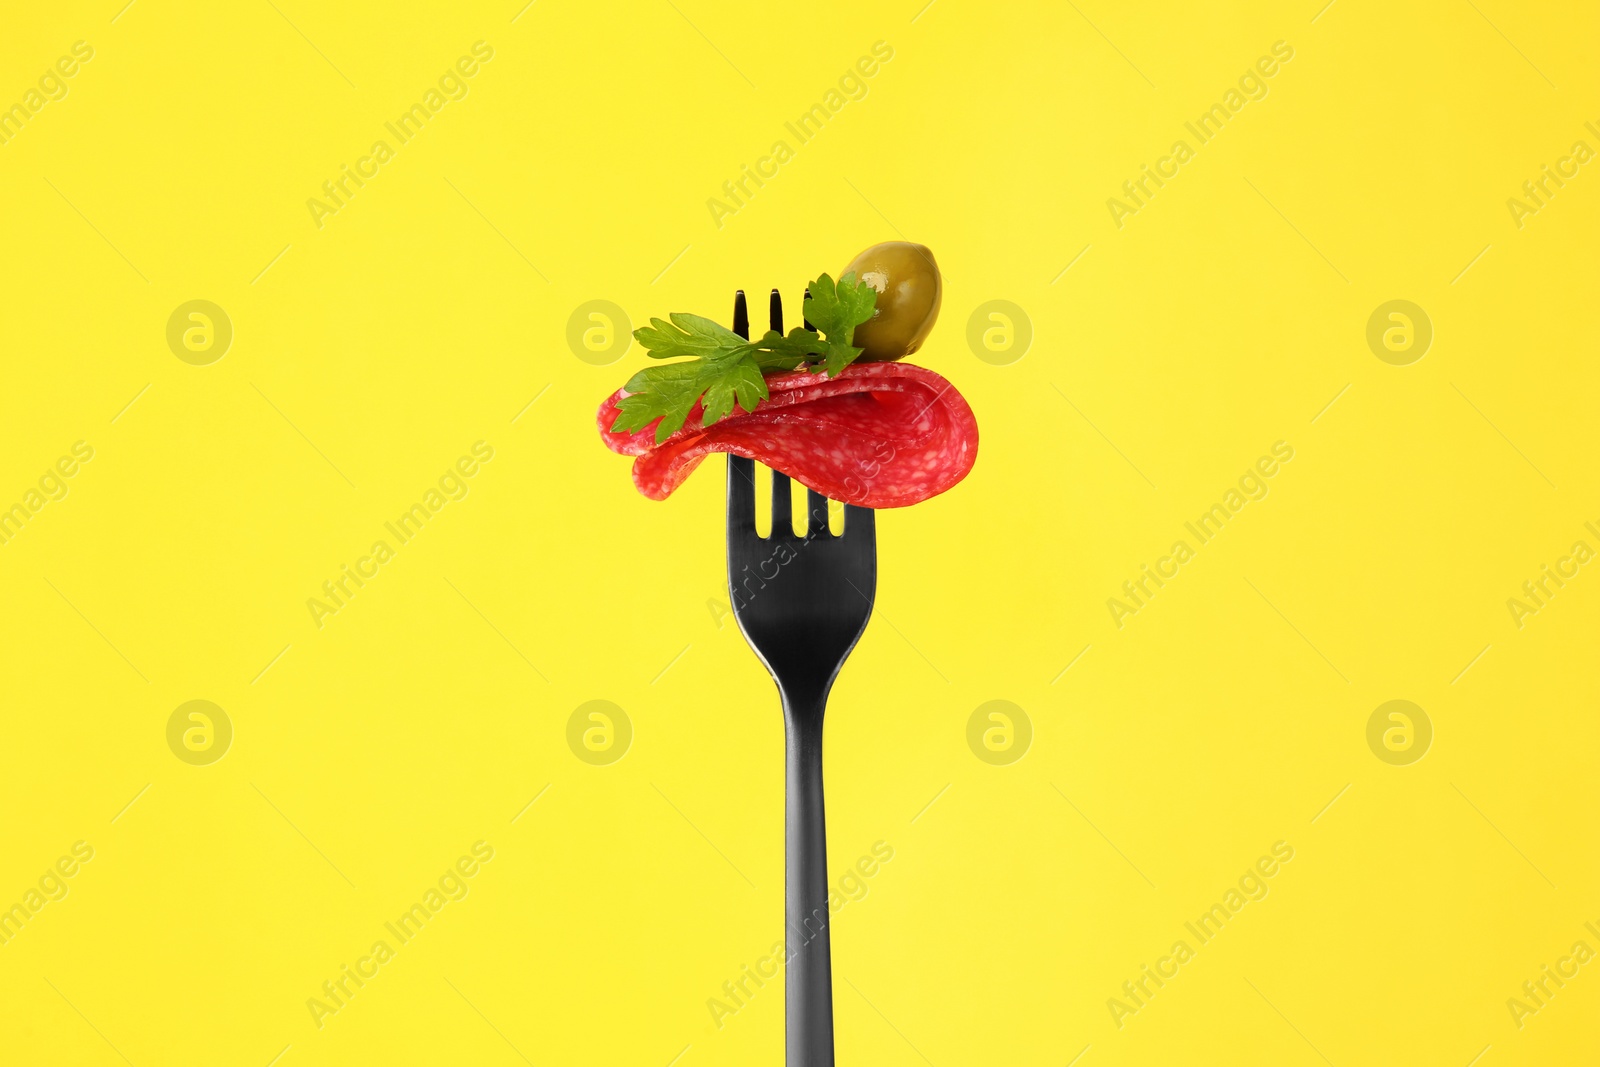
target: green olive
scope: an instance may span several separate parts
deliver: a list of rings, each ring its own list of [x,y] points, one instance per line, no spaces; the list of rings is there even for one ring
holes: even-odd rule
[[[898,360],[917,351],[933,327],[940,309],[942,294],[942,280],[932,253],[925,245],[897,241],[878,244],[857,255],[842,272],[851,273],[878,293],[872,318],[856,327],[852,344],[865,350],[859,358],[860,362]]]

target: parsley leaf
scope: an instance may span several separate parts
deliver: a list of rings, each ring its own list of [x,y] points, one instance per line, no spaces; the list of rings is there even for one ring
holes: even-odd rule
[[[738,363],[724,375],[709,383],[704,393],[703,406],[703,425],[709,426],[730,414],[736,401],[746,411],[754,410],[761,399],[766,399],[768,392],[761,370],[750,361],[745,360]]]
[[[674,313],[666,320],[655,318],[633,333],[652,359],[691,357],[685,361],[648,367],[636,373],[625,386],[613,432],[636,432],[659,419],[654,436],[658,444],[683,426],[696,403],[703,401],[703,425],[708,427],[732,413],[735,404],[748,413],[769,396],[764,375],[790,371],[821,356],[830,377],[838,374],[864,351],[850,344],[855,327],[871,318],[877,293],[850,273],[837,282],[825,273],[810,284],[804,306],[805,317],[821,334],[797,326],[786,335],[771,331],[750,342],[712,320],[692,314]]]
[[[650,327],[642,327],[634,331],[634,337],[648,350],[650,357],[660,359],[686,355],[701,358],[713,358],[720,351],[745,345],[746,341],[729,329],[712,320],[692,314],[675,313],[670,316],[671,323],[652,317]]]
[[[830,376],[836,375],[857,358],[863,350],[851,344],[854,328],[872,317],[877,294],[870,286],[857,281],[853,273],[847,274],[836,284],[826,272],[810,285],[804,307],[806,319],[829,340],[826,356],[827,370]]]
[[[655,435],[658,444],[684,424],[690,411],[707,386],[699,383],[702,365],[695,361],[645,369],[626,382],[624,390],[631,394],[620,399],[618,417],[612,427],[613,432],[643,430],[652,420],[661,419]]]

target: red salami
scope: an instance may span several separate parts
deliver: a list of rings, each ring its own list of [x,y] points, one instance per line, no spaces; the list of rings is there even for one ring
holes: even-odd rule
[[[900,362],[855,363],[833,378],[817,372],[793,372],[767,378],[770,397],[749,414],[739,409],[707,428],[701,426],[701,408],[697,403],[684,426],[658,446],[654,439],[655,423],[636,433],[612,432],[623,390],[612,395],[600,407],[596,422],[606,445],[619,453],[636,456],[632,475],[639,491],[651,499],[664,499],[684,481],[710,452],[728,452],[753,459],[834,500],[876,509],[907,506],[946,491],[962,479],[975,463],[978,441],[977,424],[968,404],[948,381],[928,369]]]

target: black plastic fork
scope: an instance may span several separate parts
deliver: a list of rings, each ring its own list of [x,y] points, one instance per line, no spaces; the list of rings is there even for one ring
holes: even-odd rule
[[[727,546],[731,604],[742,633],[774,679],[782,700],[786,738],[786,1067],[835,1067],[822,759],[824,709],[833,682],[865,628],[872,609],[876,583],[875,511],[847,504],[842,535],[829,532],[827,497],[808,489],[806,535],[793,533],[790,477],[772,472],[772,529],[765,539],[756,533],[754,464],[751,459],[728,455]],[[743,290],[735,299],[734,331],[749,336],[749,315]],[[770,328],[783,332],[780,294],[771,292]]]

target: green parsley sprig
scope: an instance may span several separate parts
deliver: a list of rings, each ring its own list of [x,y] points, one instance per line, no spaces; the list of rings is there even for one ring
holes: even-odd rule
[[[659,417],[655,437],[658,444],[682,427],[696,402],[703,400],[703,425],[709,427],[732,412],[735,402],[748,413],[769,396],[764,375],[793,370],[805,363],[822,362],[829,376],[836,376],[860,356],[863,350],[851,344],[855,327],[869,320],[875,307],[877,292],[849,272],[836,282],[826,273],[810,283],[804,303],[804,316],[820,333],[796,326],[786,336],[770,330],[757,340],[746,340],[720,324],[698,315],[673,313],[668,321],[653,317],[649,326],[634,330],[634,336],[652,359],[690,358],[683,361],[645,368],[628,380],[613,432],[637,432]]]

